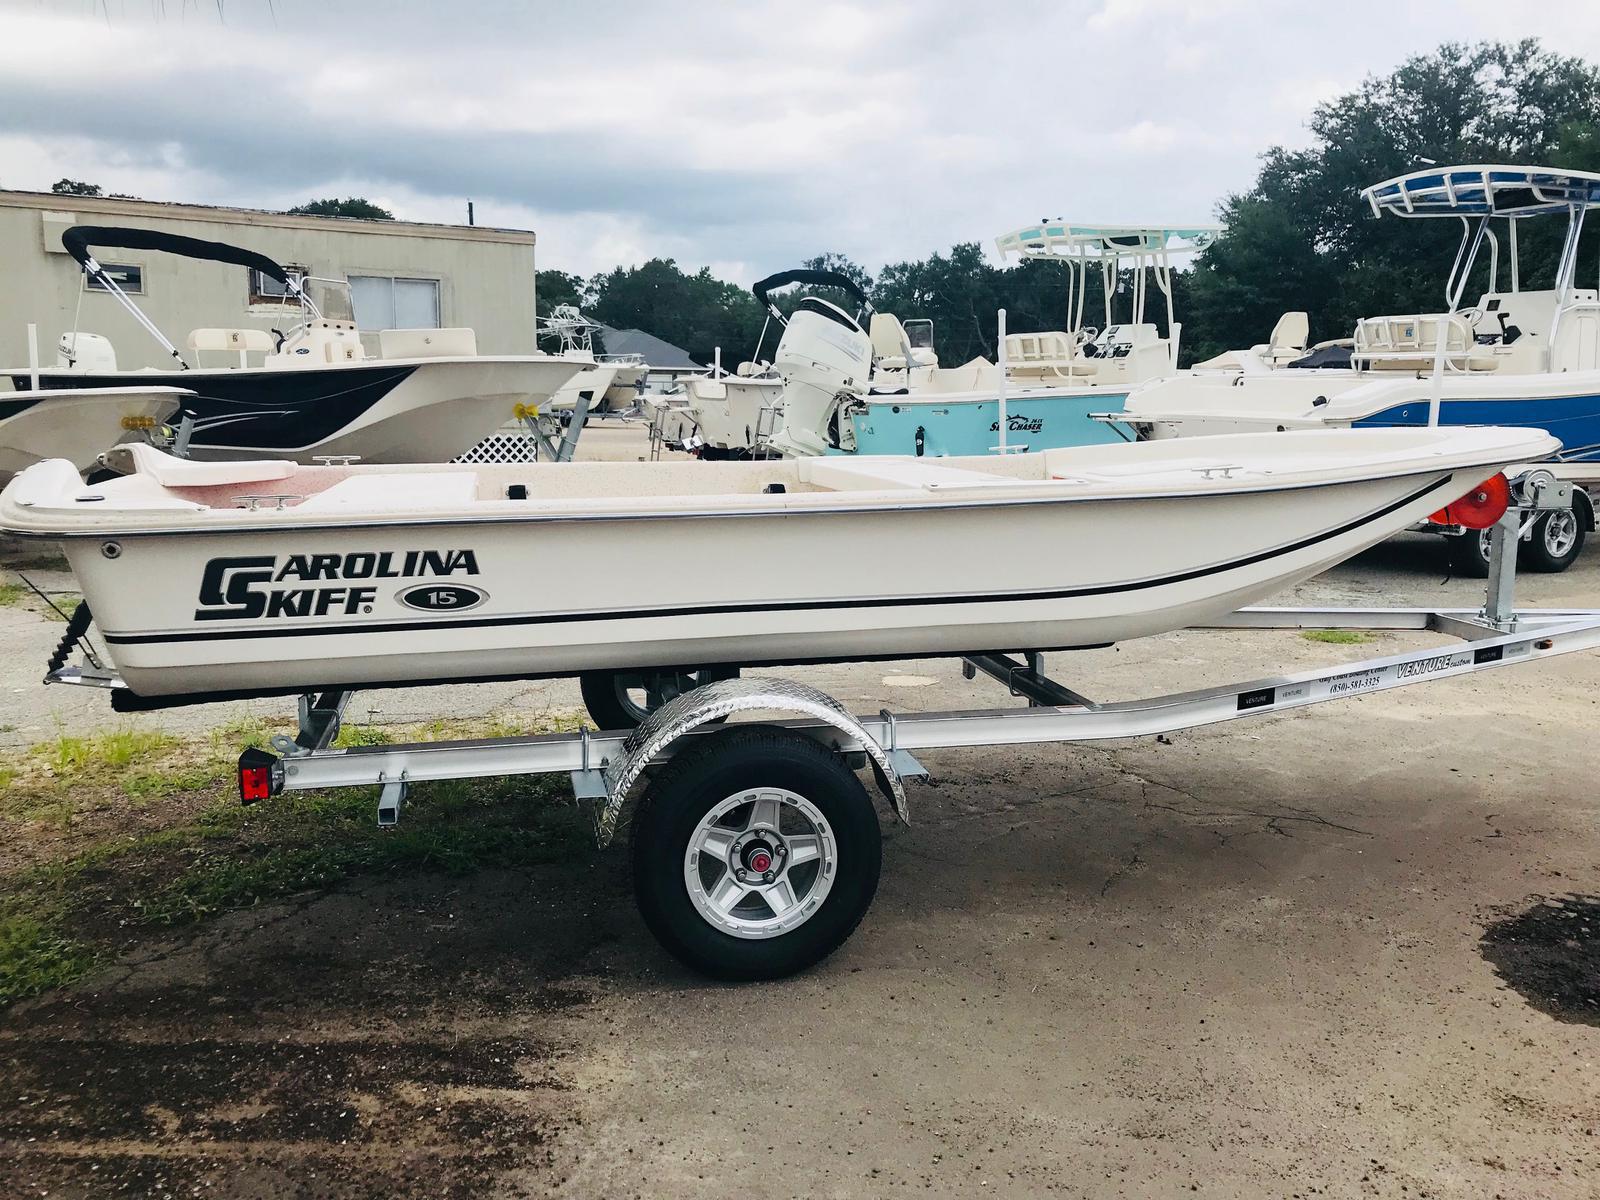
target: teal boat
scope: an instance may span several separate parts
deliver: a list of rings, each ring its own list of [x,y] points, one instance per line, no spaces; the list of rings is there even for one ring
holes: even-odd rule
[[[997,238],[1000,255],[1058,261],[1066,270],[1067,318],[1063,331],[1002,333],[999,363],[979,359],[956,369],[925,365],[896,369],[903,360],[881,352],[877,361],[894,365],[875,374],[873,388],[844,407],[850,431],[838,439],[837,452],[938,456],[1049,449],[1121,441],[1126,435],[1093,415],[1119,411],[1131,389],[1175,372],[1181,328],[1172,309],[1172,258],[1208,247],[1221,232],[1217,226],[1078,225],[1047,221]],[[889,314],[872,315],[872,337],[876,350],[915,343]],[[1098,270],[1104,298],[1104,325],[1095,328],[1085,322],[1087,280]],[[1168,336],[1144,318],[1151,285],[1165,300]],[[1114,308],[1124,308],[1127,320],[1115,320]]]

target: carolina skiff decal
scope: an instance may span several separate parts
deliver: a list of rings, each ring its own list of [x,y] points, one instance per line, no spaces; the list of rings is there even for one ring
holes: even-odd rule
[[[314,616],[371,614],[379,588],[351,581],[418,578],[439,579],[459,574],[479,575],[475,551],[467,549],[271,556],[219,557],[207,561],[200,585],[195,620],[271,619]],[[484,594],[470,587],[437,587],[434,592],[458,591],[462,603],[425,605],[402,598],[410,607],[458,611],[483,602]],[[404,593],[406,597],[427,589],[413,588]]]

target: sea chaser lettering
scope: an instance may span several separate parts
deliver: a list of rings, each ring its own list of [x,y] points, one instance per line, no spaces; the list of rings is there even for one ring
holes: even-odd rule
[[[474,551],[468,549],[371,552],[214,558],[206,563],[199,591],[196,620],[285,618],[370,613],[377,594],[377,587],[353,585],[348,581],[445,577],[480,574]]]
[[[1007,431],[1012,433],[1021,432],[1042,432],[1043,418],[1008,414],[1007,419]],[[999,432],[999,426],[998,419],[991,423],[990,432]]]

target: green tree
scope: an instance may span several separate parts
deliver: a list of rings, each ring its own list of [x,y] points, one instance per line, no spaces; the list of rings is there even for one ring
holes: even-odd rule
[[[585,281],[579,276],[556,270],[536,271],[535,282],[536,308],[538,317],[548,317],[557,305],[571,305],[581,309],[587,307],[590,300]]]
[[[1302,150],[1271,149],[1265,154],[1255,187],[1221,205],[1230,234],[1201,256],[1191,277],[1188,346],[1194,358],[1265,340],[1277,315],[1290,308],[1307,310],[1315,339],[1347,336],[1360,316],[1387,312],[1436,311],[1444,305],[1443,287],[1461,230],[1457,221],[1376,219],[1358,193],[1376,182],[1436,163],[1511,163],[1579,167],[1600,157],[1600,70],[1580,59],[1556,54],[1527,39],[1518,43],[1452,44],[1408,60],[1388,76],[1368,78],[1358,89],[1317,107],[1310,122],[1313,144]],[[1525,286],[1549,282],[1559,232],[1552,222],[1527,222],[1521,230]],[[1469,282],[1467,295],[1488,286],[1486,261]]]
[[[298,215],[328,216],[380,220],[395,220],[394,213],[363,198],[350,197],[345,199],[331,198],[314,200],[288,209],[288,213]]]
[[[591,317],[615,328],[639,328],[684,349],[697,362],[709,364],[719,346],[724,364],[730,368],[753,353],[764,315],[747,290],[712,276],[707,267],[691,275],[681,270],[674,260],[656,258],[636,267],[617,267],[590,280]]]
[[[51,185],[51,192],[56,194],[95,197],[103,196],[101,185],[63,178]]]

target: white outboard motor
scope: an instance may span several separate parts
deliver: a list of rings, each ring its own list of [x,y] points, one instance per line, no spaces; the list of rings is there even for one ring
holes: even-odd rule
[[[830,425],[837,419],[840,403],[867,391],[872,361],[872,342],[859,323],[835,305],[816,297],[805,297],[791,316],[777,347],[773,365],[785,383],[782,420],[765,447],[786,457],[825,455],[831,444],[837,444],[837,432],[830,436]]]
[[[109,340],[105,336],[84,332],[70,332],[62,334],[57,343],[57,367],[73,369],[90,373],[113,372],[117,371],[115,350]]]

